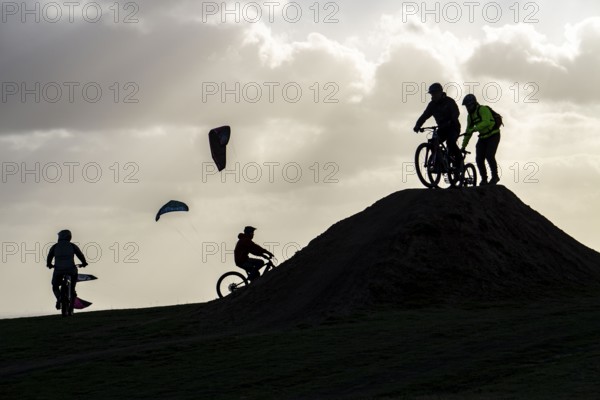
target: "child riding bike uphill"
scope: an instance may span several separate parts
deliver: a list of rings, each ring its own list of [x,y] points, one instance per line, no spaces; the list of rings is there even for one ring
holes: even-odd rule
[[[238,234],[238,241],[235,247],[234,252],[235,264],[248,272],[249,279],[252,281],[260,276],[259,269],[264,265],[264,261],[260,259],[249,257],[249,254],[271,259],[273,257],[272,253],[253,242],[255,228],[251,226],[246,226],[243,233]]]
[[[60,292],[60,287],[62,276],[66,274],[71,275],[72,289],[73,299],[75,296],[75,288],[78,275],[77,268],[74,262],[74,256],[78,257],[84,267],[88,265],[84,256],[78,246],[71,242],[72,235],[69,230],[63,230],[58,233],[58,242],[50,248],[47,259],[47,267],[54,270],[52,280],[52,289],[57,301],[56,304],[56,309],[60,309],[61,305]],[[55,259],[55,264],[52,266],[52,259]]]

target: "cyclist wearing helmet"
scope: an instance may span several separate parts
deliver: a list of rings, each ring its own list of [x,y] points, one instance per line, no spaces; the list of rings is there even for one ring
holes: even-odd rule
[[[60,309],[61,305],[60,296],[60,284],[63,275],[67,274],[71,275],[72,287],[73,296],[75,296],[75,289],[78,275],[77,268],[74,262],[74,256],[78,257],[84,267],[88,265],[85,257],[77,245],[71,243],[72,233],[68,230],[63,230],[58,233],[58,241],[50,248],[47,259],[47,267],[54,270],[52,281],[52,289],[57,301],[56,304],[56,309]],[[51,265],[54,258],[55,264]]]
[[[261,257],[269,258],[273,257],[273,254],[252,241],[256,228],[247,225],[244,229],[244,233],[240,233],[238,236],[238,241],[234,250],[234,254],[235,264],[248,272],[249,278],[252,281],[260,276],[259,269],[264,265],[264,261],[256,258],[249,257],[249,253]]]
[[[433,116],[438,127],[438,134],[441,142],[446,141],[450,153],[462,166],[462,155],[457,144],[457,140],[461,130],[461,126],[459,120],[460,111],[456,103],[452,98],[447,96],[440,83],[434,83],[429,87],[428,92],[431,96],[431,100],[423,113],[417,121],[414,128],[414,132],[418,132],[427,119]]]
[[[492,113],[489,107],[480,105],[473,94],[467,94],[464,98],[462,103],[466,108],[468,112],[467,121],[467,127],[462,144],[462,149],[466,149],[473,132],[479,132],[478,139],[476,146],[476,161],[481,178],[480,186],[489,184],[494,185],[499,181],[497,164],[495,156],[500,140],[500,128],[496,126],[496,122]],[[488,179],[485,161],[488,162],[492,176],[488,184]]]

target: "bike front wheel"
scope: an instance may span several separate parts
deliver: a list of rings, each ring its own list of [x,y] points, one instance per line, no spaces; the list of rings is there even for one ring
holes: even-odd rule
[[[474,165],[470,163],[466,163],[464,171],[463,186],[466,187],[473,187],[477,186],[477,173]]]
[[[421,143],[417,148],[415,155],[415,166],[418,178],[425,187],[430,188],[436,186],[430,181],[431,176],[429,172],[435,167],[432,165],[432,154],[431,147],[430,143]]]
[[[236,291],[243,287],[248,285],[248,280],[240,273],[234,271],[230,271],[222,275],[219,279],[217,283],[217,293],[220,298],[222,298]]]

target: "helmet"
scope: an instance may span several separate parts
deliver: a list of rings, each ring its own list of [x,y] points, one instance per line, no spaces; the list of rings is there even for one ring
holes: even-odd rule
[[[244,229],[244,233],[247,234],[251,234],[257,229],[254,227],[250,226],[246,226]]]
[[[467,106],[470,105],[477,103],[477,99],[476,99],[475,95],[471,94],[467,94],[464,98],[462,104],[463,105]]]
[[[428,93],[430,94],[443,91],[443,88],[441,84],[436,82],[437,83],[434,83],[429,86]]]
[[[72,237],[71,231],[66,229],[64,230],[60,230],[62,231],[58,232],[58,240],[65,240],[70,241]]]

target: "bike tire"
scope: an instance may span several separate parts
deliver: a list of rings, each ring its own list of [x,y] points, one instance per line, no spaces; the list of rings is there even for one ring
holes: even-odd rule
[[[458,161],[453,161],[451,158],[449,162],[450,170],[447,174],[448,180],[450,187],[461,187],[463,182],[464,174],[464,166],[462,160]],[[459,166],[455,164],[460,163]]]
[[[415,167],[418,177],[421,182],[425,187],[430,188],[435,187],[435,184],[432,184],[431,179],[429,172],[430,168],[429,164],[430,160],[431,153],[431,147],[430,143],[421,143],[417,148],[415,155]]]
[[[439,163],[433,168],[428,171],[429,178],[434,188],[446,189],[452,187],[460,187],[462,180],[462,172],[460,171],[452,160],[443,161],[439,157]],[[443,165],[447,162],[448,164],[448,171]],[[439,154],[445,154],[442,149]]]
[[[249,285],[248,279],[240,273],[234,271],[230,271],[225,273],[218,279],[216,287],[219,298],[222,298],[232,293],[240,288]]]
[[[63,276],[60,293],[61,293],[61,313],[63,317],[69,316],[73,313],[70,312],[72,303],[71,298],[71,290],[70,285],[67,278]]]
[[[463,186],[466,187],[476,187],[477,185],[477,172],[475,166],[471,163],[467,163],[465,166],[463,178]]]
[[[443,152],[440,150],[437,155],[439,155],[434,159],[436,160],[429,163],[431,164],[427,170],[427,175],[430,182],[431,188],[441,188],[440,183],[442,179],[441,179],[444,174],[443,169],[443,162],[442,158]]]

